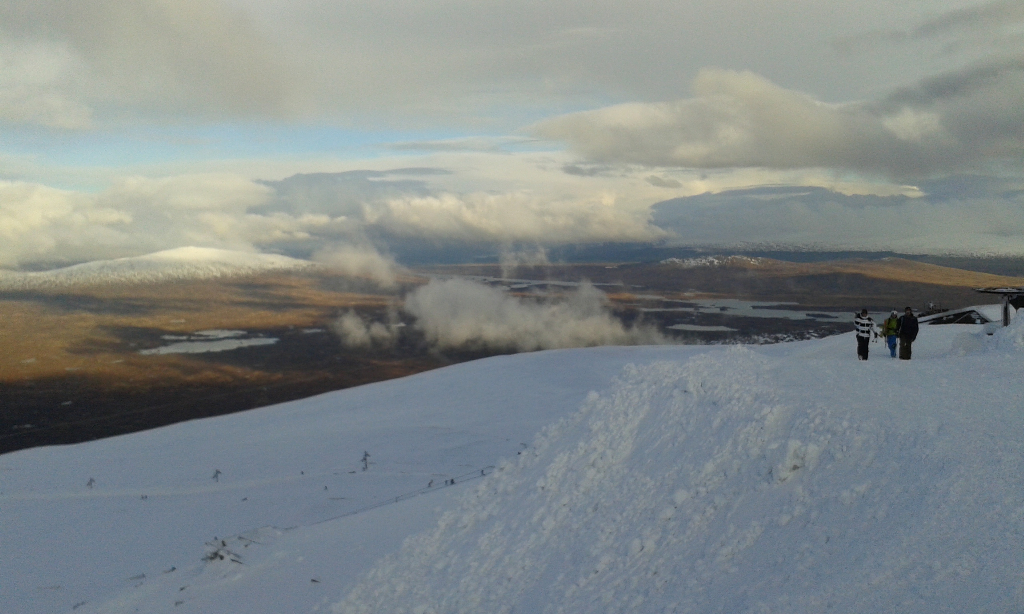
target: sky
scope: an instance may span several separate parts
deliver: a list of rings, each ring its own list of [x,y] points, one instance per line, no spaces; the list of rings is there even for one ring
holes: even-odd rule
[[[870,0],[854,3],[829,0],[556,1],[416,0],[329,2],[322,0],[79,0],[9,0],[0,7],[0,268],[39,268],[192,246],[315,257],[327,253],[392,255],[408,244],[483,255],[541,254],[558,245],[638,243],[734,247],[763,244],[820,249],[875,249],[919,253],[1024,254],[1024,5],[1014,1]],[[667,205],[673,224],[658,224]]]

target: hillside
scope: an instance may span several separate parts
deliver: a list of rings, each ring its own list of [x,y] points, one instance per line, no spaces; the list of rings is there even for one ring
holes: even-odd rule
[[[6,349],[0,356],[0,452],[40,445],[77,442],[252,408],[421,371],[501,352],[508,348],[431,347],[425,336],[426,324],[402,309],[406,298],[427,279],[400,274],[389,286],[372,281],[373,267],[345,272],[286,257],[196,248],[183,248],[134,258],[94,262],[46,272],[0,274],[0,344]],[[712,256],[650,264],[550,265],[503,270],[497,264],[423,268],[423,275],[461,275],[504,290],[524,303],[564,300],[584,280],[593,281],[609,301],[599,309],[627,326],[644,325],[675,343],[767,342],[824,336],[849,330],[849,312],[865,307],[880,313],[909,304],[920,310],[934,303],[950,309],[995,299],[979,297],[973,287],[1020,284],[1023,280],[895,259],[796,263],[742,256]],[[344,314],[357,314],[366,325],[402,326],[401,342],[385,346],[350,348],[329,331]],[[199,346],[207,331],[232,331],[241,338],[220,343],[233,351],[180,352],[169,346]],[[450,330],[468,324],[449,322]]]
[[[0,453],[36,445],[77,442],[300,398],[331,390],[406,375],[448,363],[429,356],[346,351],[329,329],[330,323],[346,310],[383,314],[404,285],[385,290],[368,281],[286,261],[288,268],[231,266],[195,269],[195,259],[186,259],[184,268],[163,261],[155,257],[81,265],[77,273],[64,269],[31,277],[35,286],[6,287],[0,277],[0,399]],[[219,330],[235,331],[251,342],[268,344],[229,351],[198,353],[161,353],[171,343]],[[217,259],[253,264],[252,255],[214,250]],[[152,275],[135,275],[139,261],[160,266],[142,267]]]
[[[909,305],[919,310],[931,303],[953,308],[975,304],[980,300],[973,288],[1024,284],[1024,278],[996,275],[895,258],[877,260],[857,259],[820,262],[790,262],[761,257],[731,256],[713,256],[687,259],[670,259],[656,263],[557,264],[517,268],[512,277],[540,280],[588,281],[619,287],[613,291],[637,294],[656,294],[683,300],[697,296],[725,296],[751,300],[790,302],[808,309],[839,309],[852,311],[863,307],[884,311]],[[425,268],[423,272],[498,277],[504,273],[498,265],[454,265]]]
[[[870,362],[857,363],[851,335],[764,347],[639,347],[554,351],[493,358],[263,409],[75,446],[40,448],[0,456],[0,541],[11,555],[0,558],[4,610],[22,612],[474,612],[1018,612],[1024,602],[1018,555],[1024,547],[1024,422],[1017,401],[1024,393],[1024,319],[991,337],[970,325],[924,327],[912,362],[891,361],[875,349]]]
[[[89,262],[53,270],[34,272],[23,272],[0,270],[0,290],[48,290],[93,285],[149,284],[179,280],[197,280],[250,275],[273,271],[312,269],[313,263],[278,255],[242,252],[211,248],[183,247],[140,256]]]

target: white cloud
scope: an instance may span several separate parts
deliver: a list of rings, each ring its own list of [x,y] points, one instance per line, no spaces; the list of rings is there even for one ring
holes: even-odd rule
[[[533,249],[514,249],[507,247],[501,250],[499,257],[499,261],[503,278],[508,278],[514,275],[515,271],[520,267],[529,267],[544,266],[550,264],[547,251],[541,246],[534,246]]]
[[[332,331],[337,335],[345,346],[349,348],[363,349],[373,347],[383,348],[392,346],[398,337],[401,328],[397,326],[397,314],[391,314],[387,324],[380,322],[368,322],[352,311],[348,311],[331,324]]]
[[[90,235],[96,240],[96,231],[128,222],[127,216],[122,212],[95,208],[88,197],[76,193],[23,183],[0,182],[0,239],[0,264],[9,266],[47,256],[58,250],[63,250],[68,243]],[[97,224],[89,222],[98,214],[106,218],[104,223]]]
[[[242,212],[251,207],[265,202],[271,193],[270,189],[237,175],[227,174],[195,174],[159,178],[137,177],[126,178],[105,191],[100,197],[100,202],[121,207],[135,207],[139,203],[145,203],[146,207],[161,211],[188,211],[190,215],[206,210]]]
[[[347,276],[366,278],[375,282],[386,288],[395,287],[400,268],[393,259],[383,256],[375,249],[368,247],[360,247],[352,245],[340,245],[321,250],[313,255],[312,260],[326,266]]]
[[[434,350],[458,350],[525,351],[605,345],[631,345],[668,343],[656,328],[640,325],[627,327],[611,313],[605,295],[587,282],[563,296],[541,300],[514,296],[502,289],[463,279],[442,280],[433,280],[407,294],[401,309],[414,319],[411,328],[423,335],[427,344]],[[411,329],[401,326],[397,311],[389,309],[385,321],[375,321],[361,317],[353,311],[346,312],[333,323],[331,328],[347,348],[388,348]]]
[[[941,137],[942,131],[941,118],[939,114],[932,112],[921,112],[905,107],[899,114],[882,119],[882,125],[899,139],[908,142],[919,143],[928,138],[934,138],[937,134]]]
[[[66,85],[78,81],[84,68],[78,58],[64,46],[58,43],[12,41],[0,43],[0,122],[15,124],[38,124],[46,127],[70,130],[85,129],[92,126],[92,110],[85,104],[69,96]]]
[[[681,199],[660,204],[654,220],[677,234],[676,243],[687,245],[743,246],[760,243],[782,247],[839,250],[890,250],[908,253],[1020,255],[1024,250],[1024,184],[963,178],[946,194],[940,186],[921,185],[926,192],[935,192],[917,198],[848,196],[823,190],[792,188],[743,190]],[[960,195],[970,183],[985,186],[979,193]]]
[[[693,84],[694,97],[673,102],[620,105],[553,118],[537,124],[532,130],[542,137],[564,141],[584,157],[598,162],[705,168],[762,167],[783,169],[819,167],[896,177],[928,175],[935,172],[984,167],[987,163],[1024,159],[1024,112],[1019,102],[1024,99],[1024,60],[981,65],[922,82],[921,86],[900,91],[877,103],[825,104],[805,94],[782,88],[751,72],[703,70]]]
[[[302,175],[269,184],[279,192],[267,209],[294,213],[311,210],[329,211],[376,235],[444,242],[493,243],[502,247],[517,243],[541,244],[601,241],[648,241],[664,237],[665,233],[649,224],[649,203],[679,193],[653,187],[639,175],[617,169],[615,174],[598,177],[571,176],[562,171],[566,158],[561,154],[501,154],[479,153],[437,153],[417,158],[417,167],[329,174]],[[394,164],[409,164],[409,158],[389,160]]]
[[[649,225],[645,217],[618,206],[616,194],[582,195],[578,198],[556,201],[527,192],[494,194],[477,192],[465,194],[443,194],[419,197],[404,197],[367,205],[364,215],[368,225],[381,227],[394,234],[438,239],[498,242],[541,242],[650,241],[663,237],[664,233]]]
[[[854,4],[832,0],[768,3],[761,0],[652,0],[640,4],[615,0],[558,0],[546,3],[457,0],[440,5],[426,0],[394,0],[385,4],[310,0],[75,0],[8,0],[0,5],[0,41],[30,41],[66,49],[83,70],[55,81],[60,97],[115,123],[142,118],[196,116],[200,118],[269,117],[325,118],[361,126],[497,126],[505,130],[558,110],[592,106],[603,101],[672,99],[704,65],[750,70],[832,100],[858,98],[879,87],[921,78],[930,64],[916,48],[891,51],[887,59],[866,67],[856,62],[837,62],[829,42],[838,37],[883,29],[894,23],[920,24],[929,15],[963,5],[955,0],[894,4],[886,0],[865,0]]]
[[[57,127],[86,127],[88,117],[102,108],[106,119],[151,117],[155,114],[212,117],[286,116],[296,111],[295,83],[271,41],[244,11],[220,0],[78,0],[69,3],[56,0],[7,0],[0,9],[0,40],[12,65],[20,75],[0,81],[0,103],[8,108],[0,118]],[[35,115],[14,115],[14,102],[43,102],[43,110]],[[42,81],[32,74],[46,76]]]
[[[234,173],[206,173],[158,177],[136,176],[120,179],[98,194],[56,190],[28,183],[9,183],[0,194],[0,214],[8,221],[4,230],[9,240],[0,257],[0,266],[131,256],[186,245],[245,250],[269,250],[316,257],[353,274],[370,276],[386,284],[394,280],[394,264],[366,247],[385,251],[410,239],[440,244],[492,244],[495,250],[510,251],[514,246],[596,242],[649,241],[669,236],[649,223],[648,204],[665,194],[637,177],[580,178],[564,174],[556,162],[545,169],[540,162],[501,154],[472,154],[477,167],[451,172],[428,168],[297,176],[281,182],[256,182]],[[488,184],[492,191],[451,191]]]
[[[588,283],[583,285],[560,301],[538,302],[509,295],[504,290],[465,280],[455,279],[444,281],[434,280],[410,294],[405,301],[404,309],[416,318],[416,327],[421,330],[430,344],[439,348],[481,348],[523,351],[603,345],[630,345],[664,343],[663,339],[656,329],[640,326],[628,328],[608,312],[605,295]]]
[[[158,178],[130,177],[97,194],[59,190],[24,182],[0,182],[0,235],[4,240],[0,250],[0,267],[14,267],[29,263],[63,263],[138,255],[189,245],[235,249],[247,251],[290,240],[308,240],[314,232],[342,234],[350,227],[322,214],[287,215],[283,214],[256,215],[246,212],[249,208],[266,202],[272,192],[268,187],[234,175],[205,174]]]
[[[431,166],[390,170],[379,160],[378,170],[291,177],[288,181],[264,183],[233,173],[205,173],[159,177],[128,176],[97,193],[60,190],[26,182],[0,182],[0,267],[42,266],[138,255],[189,245],[287,254],[331,263],[340,271],[390,284],[397,270],[388,253],[413,258],[418,253],[400,251],[409,245],[426,245],[435,250],[472,246],[477,252],[499,256],[509,275],[515,266],[545,261],[547,250],[556,245],[614,242],[691,241],[696,242],[805,240],[819,228],[823,240],[836,237],[830,224],[856,228],[836,219],[817,227],[820,210],[787,217],[789,226],[775,227],[776,205],[759,205],[731,215],[729,208],[695,209],[687,224],[661,227],[652,221],[651,204],[676,197],[721,192],[753,185],[817,185],[844,195],[922,195],[916,187],[844,180],[828,172],[801,170],[774,172],[758,169],[702,171],[665,168],[653,169],[660,181],[651,182],[652,168],[609,167],[593,175],[565,173],[566,156],[547,154],[479,154],[431,155],[420,162],[448,166],[447,172]],[[939,246],[959,244],[943,238],[938,227],[929,240]],[[864,237],[894,237],[865,228]],[[947,227],[945,235],[953,235],[963,225]],[[885,225],[881,216],[871,222]]]
[[[942,54],[947,56],[954,51],[980,51],[984,53],[1001,52],[1018,53],[1023,38],[1020,26],[1024,21],[1024,8],[1018,0],[991,0],[966,6],[955,6],[937,15],[932,15],[909,27],[897,28],[888,27],[846,36],[838,41],[842,47],[869,46],[884,46],[890,53],[894,48],[892,44],[903,45],[925,41],[939,41],[943,43]]]

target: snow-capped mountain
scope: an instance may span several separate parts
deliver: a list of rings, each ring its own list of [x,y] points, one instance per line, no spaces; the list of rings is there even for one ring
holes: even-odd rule
[[[206,279],[219,277],[248,275],[277,270],[292,270],[315,266],[310,262],[279,255],[243,252],[212,248],[182,247],[141,256],[89,262],[63,268],[38,272],[21,272],[0,270],[0,289],[35,289],[60,288],[79,285],[147,283],[182,280]]]
[[[1024,379],[1024,318],[990,336],[977,325],[923,326],[911,361],[891,360],[878,343],[867,362],[856,361],[853,334],[771,346],[675,346],[596,348],[501,356],[295,402],[73,446],[32,449],[0,456],[0,611],[24,613],[334,612],[338,613],[653,612],[1020,612],[1024,603],[1020,556],[1024,548]]]

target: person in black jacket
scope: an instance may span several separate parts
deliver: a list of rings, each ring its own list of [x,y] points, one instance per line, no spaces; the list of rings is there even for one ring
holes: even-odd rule
[[[914,316],[910,306],[905,308],[905,314],[899,318],[897,329],[897,335],[899,339],[899,358],[903,360],[910,360],[912,351],[911,347],[917,336],[919,331],[918,319]]]

